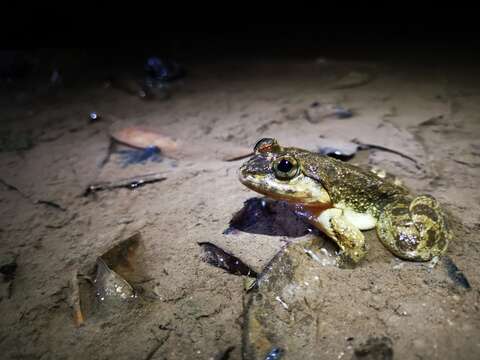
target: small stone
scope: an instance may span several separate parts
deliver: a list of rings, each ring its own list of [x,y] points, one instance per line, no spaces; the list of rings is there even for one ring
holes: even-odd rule
[[[94,122],[100,119],[99,115],[95,112],[92,112],[89,114],[89,118],[91,122]]]

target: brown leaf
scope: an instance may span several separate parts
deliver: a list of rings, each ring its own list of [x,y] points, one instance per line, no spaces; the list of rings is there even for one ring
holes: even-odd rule
[[[158,147],[164,152],[168,153],[172,153],[176,151],[178,146],[177,142],[171,138],[165,135],[149,130],[136,127],[128,127],[113,132],[111,135],[115,140],[121,143],[134,147],[143,149],[153,145]]]

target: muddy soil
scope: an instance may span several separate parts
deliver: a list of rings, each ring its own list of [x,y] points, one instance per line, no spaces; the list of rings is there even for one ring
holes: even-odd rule
[[[324,359],[376,358],[419,359],[480,359],[479,271],[480,251],[480,194],[477,187],[480,180],[480,89],[478,69],[465,67],[346,61],[328,58],[264,59],[186,64],[190,73],[173,87],[170,98],[147,100],[105,84],[101,76],[85,79],[80,85],[42,91],[9,86],[2,89],[2,150],[0,154],[0,257],[3,277],[0,287],[0,352],[3,359],[224,359],[263,358],[266,354],[253,351],[248,343],[254,329],[249,322],[249,307],[258,303],[258,290],[245,291],[245,276],[230,273],[203,261],[201,242],[211,243],[234,255],[257,272],[284,266],[285,257],[292,268],[288,276],[272,276],[275,282],[262,299],[270,317],[265,319],[272,342],[264,350],[283,346],[283,359],[319,358]],[[384,249],[372,233],[368,235],[370,250],[365,262],[356,269],[341,270],[329,262],[312,264],[298,246],[310,243],[314,234],[291,219],[229,231],[230,222],[247,200],[260,197],[237,181],[237,169],[244,160],[224,161],[221,154],[241,155],[263,137],[275,137],[282,144],[316,150],[323,146],[352,147],[352,140],[377,146],[357,153],[351,162],[375,165],[399,177],[412,191],[434,195],[448,212],[455,235],[447,254],[468,280],[470,288],[449,273],[444,261],[433,267],[398,260]],[[141,295],[142,300],[132,306],[105,309],[94,305],[92,282],[97,258],[139,232],[140,245],[125,264],[105,256]],[[142,126],[182,141],[185,156],[124,166],[115,152],[105,161],[110,146],[109,132],[115,127]],[[89,184],[153,173],[163,174],[165,180],[133,189],[121,188],[84,195]],[[77,274],[85,323],[77,327],[73,317],[71,280]],[[324,103],[336,103],[355,112],[352,118],[322,117],[315,108]],[[303,285],[287,298],[273,296],[284,291],[292,278],[303,279]],[[87,115],[93,110],[102,116],[99,121],[90,123]],[[122,72],[135,79],[139,68],[124,68]],[[325,253],[336,249],[324,239]],[[293,315],[292,302],[303,308]],[[307,304],[300,305],[303,295]]]

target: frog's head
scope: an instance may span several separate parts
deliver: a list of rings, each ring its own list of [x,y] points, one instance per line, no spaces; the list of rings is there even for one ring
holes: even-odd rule
[[[294,148],[287,148],[281,147],[275,139],[269,138],[265,138],[258,141],[254,148],[254,155],[240,167],[239,178],[240,182],[249,188],[259,193],[272,198],[310,206],[329,206],[331,203],[331,199],[324,187],[317,181],[306,175],[304,171],[304,164],[302,162],[305,157],[306,151]]]

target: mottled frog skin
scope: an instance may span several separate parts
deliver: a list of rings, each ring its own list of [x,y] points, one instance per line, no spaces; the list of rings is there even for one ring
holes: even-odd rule
[[[272,198],[286,201],[292,204],[296,212],[335,241],[340,248],[339,262],[356,264],[366,256],[365,240],[361,230],[376,229],[379,238],[386,248],[402,259],[416,261],[428,261],[444,253],[452,236],[443,213],[437,201],[429,195],[414,196],[404,187],[381,171],[366,169],[328,157],[297,148],[280,146],[275,139],[267,138],[260,140],[255,147],[253,156],[240,167],[239,180],[250,189]]]

